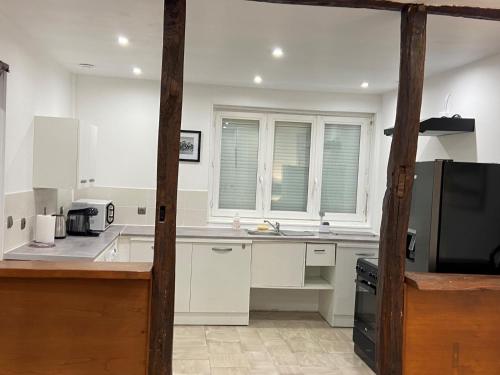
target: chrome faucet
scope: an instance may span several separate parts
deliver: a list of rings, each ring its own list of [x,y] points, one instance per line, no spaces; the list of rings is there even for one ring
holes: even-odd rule
[[[280,233],[280,224],[277,220],[275,224],[274,224],[268,220],[266,220],[263,222],[270,224],[268,225],[272,225],[271,226],[275,232]]]

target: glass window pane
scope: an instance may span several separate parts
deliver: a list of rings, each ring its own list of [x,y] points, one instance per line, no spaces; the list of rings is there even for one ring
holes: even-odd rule
[[[311,123],[305,123],[276,121],[275,125],[274,146],[274,153],[272,177],[272,193],[271,210],[276,211],[284,211],[307,212],[308,190],[310,159],[311,135]]]
[[[256,210],[256,199],[258,164],[259,132],[259,120],[222,119],[222,126],[221,148],[220,171],[219,198],[219,209]]]
[[[360,146],[361,126],[330,124],[325,125],[324,145],[323,164],[322,187],[321,210],[330,213],[356,213],[357,203],[358,177]]]

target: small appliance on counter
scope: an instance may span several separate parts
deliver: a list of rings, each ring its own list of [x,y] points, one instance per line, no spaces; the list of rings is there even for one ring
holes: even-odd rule
[[[67,234],[73,236],[81,236],[96,237],[100,235],[100,231],[95,231],[91,229],[90,218],[98,215],[98,210],[95,208],[85,208],[81,209],[73,209],[68,212],[67,225]]]
[[[114,222],[115,212],[115,207],[112,201],[108,200],[80,199],[72,203],[72,210],[79,210],[89,208],[95,208],[97,211],[97,213],[89,218],[90,222],[90,230],[100,232],[107,230],[110,225]]]
[[[62,206],[60,209],[60,213],[57,215],[53,215],[55,218],[55,239],[62,239],[66,238],[66,219],[64,215],[64,210]]]
[[[50,215],[47,215],[47,210],[45,207],[44,211],[44,215],[37,215],[36,219],[35,234],[35,243],[42,245],[40,246],[51,245],[51,247],[54,243],[55,235],[55,226],[56,218]]]
[[[357,260],[356,271],[357,275],[356,280],[356,289],[354,323],[353,335],[354,347],[355,352],[369,367],[375,371],[375,353],[377,325],[377,292],[378,270],[378,258],[361,258]]]

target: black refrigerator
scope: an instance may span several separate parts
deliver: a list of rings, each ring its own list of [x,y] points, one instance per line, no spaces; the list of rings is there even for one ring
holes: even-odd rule
[[[416,167],[408,235],[407,239],[406,270],[418,272],[460,273],[500,275],[500,165],[496,164],[464,163],[441,160],[433,162],[418,162]]]

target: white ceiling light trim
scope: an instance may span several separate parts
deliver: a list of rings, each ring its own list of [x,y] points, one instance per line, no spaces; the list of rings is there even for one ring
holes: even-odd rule
[[[120,35],[117,39],[119,45],[125,47],[129,45],[129,40],[126,36]]]
[[[142,69],[138,67],[134,67],[133,70],[133,74],[137,76],[142,75]]]
[[[272,53],[273,57],[278,59],[283,57],[284,56],[284,52],[282,48],[280,47],[275,47]]]
[[[365,89],[369,88],[369,82],[365,82],[367,81],[364,82],[360,85],[362,86],[360,87]]]
[[[262,84],[263,80],[261,76],[260,75],[256,75],[254,78],[254,83],[259,85]]]

